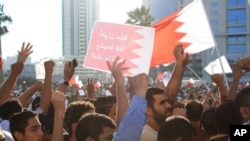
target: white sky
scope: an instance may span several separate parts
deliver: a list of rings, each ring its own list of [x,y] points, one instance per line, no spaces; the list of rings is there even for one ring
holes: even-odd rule
[[[13,20],[12,24],[8,25],[9,33],[6,35],[2,36],[2,55],[4,59],[7,56],[14,56],[21,47],[22,42],[30,42],[33,46],[33,53],[31,54],[32,62],[37,61],[41,58],[47,57],[54,58],[58,58],[61,54],[61,42],[62,38],[61,31],[61,0],[0,0],[0,2],[4,2],[4,10],[5,14],[11,16]],[[142,0],[100,0],[100,20],[103,21],[118,23],[124,23],[127,18],[126,13],[140,6]]]

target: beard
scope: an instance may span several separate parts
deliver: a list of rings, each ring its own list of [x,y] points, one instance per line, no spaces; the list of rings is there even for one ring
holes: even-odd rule
[[[172,109],[173,108],[170,108],[163,114],[159,112],[154,109],[153,108],[153,113],[154,117],[153,117],[157,124],[159,124],[159,125],[164,122],[167,117],[171,116],[172,112],[171,113]]]

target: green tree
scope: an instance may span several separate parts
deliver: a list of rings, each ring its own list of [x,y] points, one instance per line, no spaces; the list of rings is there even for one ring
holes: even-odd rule
[[[141,6],[141,8],[137,8],[133,10],[128,12],[127,15],[128,15],[128,19],[126,20],[126,24],[130,24],[144,26],[150,26],[152,21],[154,20],[154,17],[151,16],[149,12],[150,12],[150,9],[145,7],[146,6]]]
[[[3,81],[3,76],[2,61],[2,50],[1,39],[2,35],[6,34],[7,32],[8,34],[8,29],[6,25],[12,22],[12,18],[4,13],[4,9],[3,11],[4,5],[2,4],[0,4],[0,62],[1,60],[0,64],[1,62],[0,67],[0,83],[4,82]]]

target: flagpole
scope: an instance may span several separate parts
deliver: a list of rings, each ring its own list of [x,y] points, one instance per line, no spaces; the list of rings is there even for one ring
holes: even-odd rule
[[[217,55],[219,59],[220,65],[222,69],[224,77],[224,81],[225,79],[227,89],[229,89],[229,86],[227,78],[224,70],[220,56],[219,50],[218,49],[216,44],[215,46],[215,50],[216,48]]]
[[[206,87],[207,91],[211,90],[210,89],[207,85],[205,85],[203,81],[193,69],[187,65],[186,67],[200,80],[205,87]]]

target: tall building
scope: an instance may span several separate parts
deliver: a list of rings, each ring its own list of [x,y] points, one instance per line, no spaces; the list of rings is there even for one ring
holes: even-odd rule
[[[177,10],[178,8],[178,2],[175,0],[142,0],[142,4],[148,8],[150,9],[150,14],[153,15],[154,19],[154,22],[153,20],[152,24],[156,22],[173,12]]]
[[[217,45],[220,55],[225,55],[227,59],[230,63],[236,63],[237,59],[241,57],[250,56],[250,16],[249,18],[250,12],[250,5],[248,5],[247,0],[222,0],[218,1],[214,0],[205,0],[204,3],[210,23]],[[205,63],[215,59],[218,55],[214,53],[207,51],[204,57],[206,58]],[[250,76],[246,75],[244,79],[250,82]]]
[[[216,59],[220,56],[225,55],[229,63],[236,63],[237,59],[241,57],[245,57],[250,56],[250,15],[250,6],[247,2],[247,0],[203,0],[204,5],[211,27],[214,37],[217,43],[218,52],[216,52],[216,49],[210,49],[198,54],[197,54],[190,59],[191,62],[189,64],[199,76],[209,81],[211,76],[204,71],[204,67],[208,65],[212,61]],[[158,5],[161,5],[158,3],[162,3],[162,7],[168,0],[162,1],[144,0],[143,1],[145,5],[149,5],[151,13],[150,13],[153,17],[157,17],[162,16],[161,14],[155,15],[158,12],[152,12],[157,10],[162,11],[162,9],[158,9],[155,3]],[[178,0],[177,9],[181,8],[193,1],[191,0]],[[250,82],[250,75],[246,75],[243,79]],[[185,72],[185,76],[192,76],[192,72]],[[170,5],[166,5],[165,9],[174,9]],[[231,78],[229,77],[228,81],[230,82]],[[165,15],[166,17],[169,13]]]
[[[62,0],[62,43],[63,47],[62,51],[63,57],[67,60],[75,58],[78,60],[79,67],[76,68],[76,70],[75,74],[82,76],[86,76],[86,77],[93,74],[95,72],[92,70],[83,68],[82,66],[84,58],[86,54],[87,49],[91,33],[95,20],[99,20],[99,0]]]

